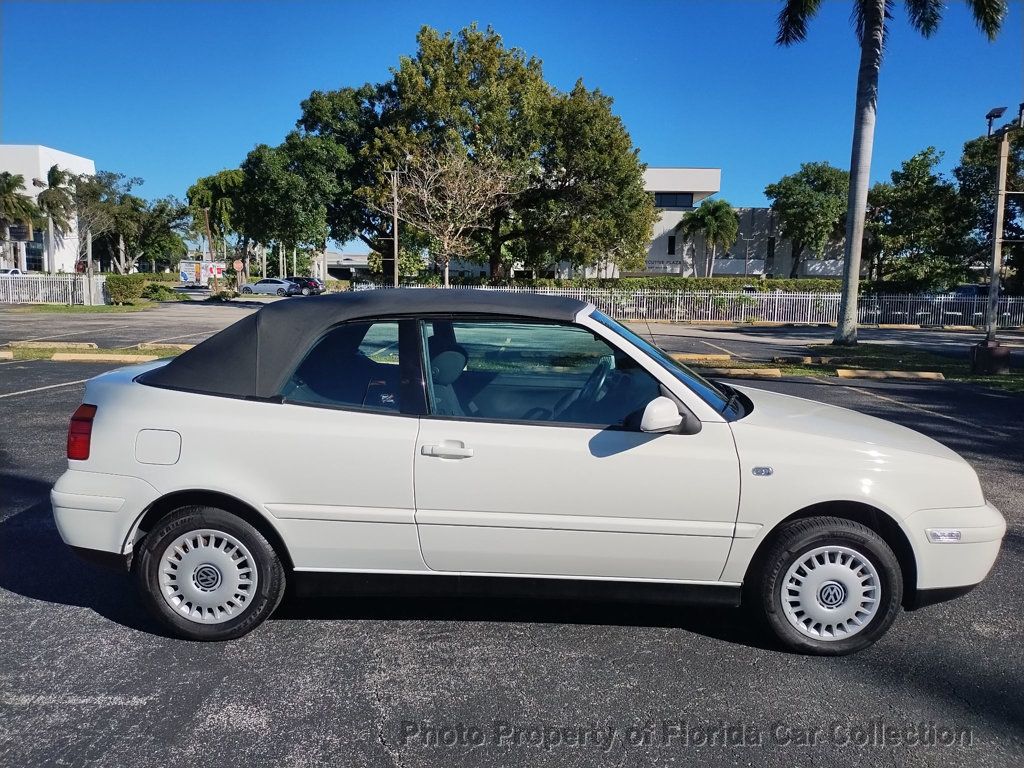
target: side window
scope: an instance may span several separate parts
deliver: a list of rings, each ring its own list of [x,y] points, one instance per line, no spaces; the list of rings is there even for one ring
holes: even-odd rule
[[[280,392],[288,402],[311,404],[344,406],[391,412],[400,411],[399,326],[397,321],[346,323],[335,328],[319,339],[309,351]]]
[[[644,406],[660,394],[659,382],[627,355],[579,326],[539,322],[482,320],[467,321],[432,320],[423,323],[424,344],[431,412],[437,415],[473,419],[547,422],[603,427],[638,429]]]

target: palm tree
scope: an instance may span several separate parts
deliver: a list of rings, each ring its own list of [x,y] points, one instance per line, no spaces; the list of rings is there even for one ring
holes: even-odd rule
[[[20,223],[28,227],[30,239],[34,220],[38,214],[38,211],[31,197],[23,193],[25,189],[24,175],[14,174],[5,171],[0,173],[0,226],[3,237],[5,251],[10,240],[10,226]],[[24,264],[19,262],[18,267],[24,270]]]
[[[845,233],[845,255],[843,292],[839,321],[833,343],[840,345],[853,345],[857,343],[857,302],[862,243],[864,232],[880,68],[886,37],[886,23],[892,16],[894,0],[853,0],[853,20],[861,50],[858,76],[850,174],[851,178]],[[821,7],[821,0],[783,0],[783,8],[778,17],[777,44],[788,46],[806,39],[808,23]],[[930,37],[938,27],[945,2],[941,0],[903,0],[911,26],[925,37]],[[965,0],[977,24],[991,41],[997,35],[1007,11],[1007,0]]]
[[[698,234],[704,239],[706,265],[705,274],[709,277],[713,276],[714,263],[719,245],[725,250],[732,246],[738,237],[739,221],[738,215],[731,205],[724,199],[704,200],[696,210],[686,213],[677,226],[676,231],[682,233],[691,243]],[[707,248],[711,245],[711,258],[707,261]]]
[[[47,271],[55,271],[54,246],[56,239],[61,238],[70,230],[70,221],[74,208],[71,189],[68,183],[71,177],[69,172],[60,169],[57,165],[52,165],[47,174],[46,188],[38,194],[36,202],[41,212],[46,215],[47,231]]]

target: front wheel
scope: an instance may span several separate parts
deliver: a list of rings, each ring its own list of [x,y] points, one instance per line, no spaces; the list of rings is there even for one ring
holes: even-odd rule
[[[241,293],[244,294],[252,294],[253,292],[251,288],[247,287],[243,287]]]
[[[776,637],[791,650],[818,655],[843,655],[867,648],[879,639],[893,623],[902,601],[903,580],[899,562],[888,544],[876,533],[862,524],[841,518],[821,517],[794,521],[782,527],[763,561],[759,581],[751,585],[749,591],[759,612]]]
[[[283,596],[285,587],[284,569],[274,549],[263,535],[245,521],[223,510],[209,507],[194,506],[181,509],[160,521],[143,541],[134,568],[138,584],[148,609],[175,634],[188,639],[210,641],[234,639],[247,633],[264,621],[276,608]]]

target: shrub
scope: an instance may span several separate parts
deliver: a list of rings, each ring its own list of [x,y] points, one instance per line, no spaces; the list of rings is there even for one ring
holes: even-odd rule
[[[228,301],[241,295],[237,291],[231,290],[221,290],[216,293],[209,296],[205,301],[214,302],[221,302]]]
[[[111,303],[119,305],[131,304],[140,299],[148,281],[147,274],[130,274],[128,275],[108,275],[106,279],[107,290]]]
[[[148,299],[156,301],[176,301],[185,300],[185,297],[162,282],[148,282],[142,291],[142,297]]]
[[[351,290],[351,280],[343,280],[328,278],[325,283],[325,291],[329,293],[344,292]]]

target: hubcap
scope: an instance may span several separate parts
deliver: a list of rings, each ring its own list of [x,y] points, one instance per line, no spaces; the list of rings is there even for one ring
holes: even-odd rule
[[[877,570],[867,557],[852,549],[840,546],[828,546],[814,549],[803,554],[788,568],[780,588],[783,610],[790,624],[803,635],[817,640],[832,641],[852,636],[863,630],[877,613],[881,587]]]
[[[161,593],[165,601],[176,613],[193,622],[207,624],[221,623],[241,614],[254,598],[258,580],[255,563],[248,549],[232,535],[212,529],[202,529],[189,532],[175,539],[165,550],[160,560],[159,580]]]

